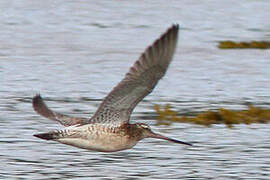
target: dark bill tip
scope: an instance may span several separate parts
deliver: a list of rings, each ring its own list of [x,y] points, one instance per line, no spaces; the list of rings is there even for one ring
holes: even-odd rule
[[[153,138],[166,140],[172,142],[176,143],[181,144],[192,146],[193,146],[191,143],[185,142],[178,140],[170,138],[167,137],[162,135],[158,134],[152,132],[152,133],[149,137]]]
[[[169,138],[167,140],[175,143],[188,145],[190,146],[194,146],[190,143],[181,141]]]

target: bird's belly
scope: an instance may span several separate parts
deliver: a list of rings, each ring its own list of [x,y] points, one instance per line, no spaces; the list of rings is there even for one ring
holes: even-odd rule
[[[129,149],[136,145],[137,141],[132,140],[127,136],[119,136],[112,134],[104,136],[95,136],[79,138],[61,138],[57,140],[58,142],[76,147],[95,151],[106,152],[111,152],[118,151],[126,149]]]

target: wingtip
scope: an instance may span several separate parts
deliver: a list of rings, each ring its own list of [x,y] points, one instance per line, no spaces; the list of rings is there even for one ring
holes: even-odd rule
[[[43,98],[41,96],[39,93],[35,95],[32,100],[33,103],[38,101]]]
[[[179,28],[179,24],[175,23],[172,25],[172,28],[174,28],[178,30]]]
[[[171,27],[168,28],[167,32],[171,31],[175,31],[178,32],[179,28],[179,24],[175,23],[176,24],[172,24]]]
[[[53,117],[53,112],[47,107],[42,98],[40,94],[38,94],[34,96],[32,100],[32,106],[34,110],[34,111],[43,116],[49,118]]]
[[[179,24],[172,24],[172,26],[168,28],[166,32],[162,35],[160,39],[165,38],[165,36],[167,36],[168,34],[172,34],[170,35],[174,34],[174,36],[176,36],[174,39],[178,40],[177,39],[179,28]]]
[[[44,105],[43,99],[40,94],[36,94],[33,98],[32,101],[32,105],[35,111],[38,111],[38,108],[45,106]]]

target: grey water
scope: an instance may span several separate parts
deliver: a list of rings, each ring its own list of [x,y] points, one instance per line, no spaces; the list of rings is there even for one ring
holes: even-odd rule
[[[0,2],[0,163],[0,179],[194,179],[244,179],[270,179],[270,124],[237,125],[230,129],[221,124],[208,127],[193,124],[175,123],[168,126],[158,125],[155,117],[154,104],[164,105],[169,104],[180,113],[192,113],[222,107],[233,109],[244,109],[248,103],[265,108],[270,108],[270,51],[250,49],[242,50],[221,50],[217,48],[218,42],[224,40],[246,41],[257,40],[270,40],[270,3],[266,0],[257,1],[253,0],[224,0],[216,1],[212,0],[200,1],[196,0],[168,1],[157,0],[141,1],[113,1],[29,0],[8,1],[4,0]],[[138,121],[149,124],[155,131],[174,138],[193,143],[193,148],[159,140],[147,139],[140,142],[132,149],[113,153],[92,152],[34,138],[32,134],[60,128],[61,126],[36,114],[32,109],[31,100],[35,94],[40,93],[50,107],[56,111],[75,116],[90,117],[108,92],[118,83],[141,53],[173,23],[181,25],[177,51],[165,77],[161,80],[153,92],[140,103],[132,115],[132,122]]]

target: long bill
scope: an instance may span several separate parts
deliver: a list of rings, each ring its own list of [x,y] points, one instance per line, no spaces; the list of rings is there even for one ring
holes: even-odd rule
[[[178,140],[177,140],[170,138],[167,137],[153,132],[151,132],[151,135],[150,133],[149,138],[153,138],[166,140],[172,142],[180,144],[184,144],[187,145],[192,146],[192,144]]]

